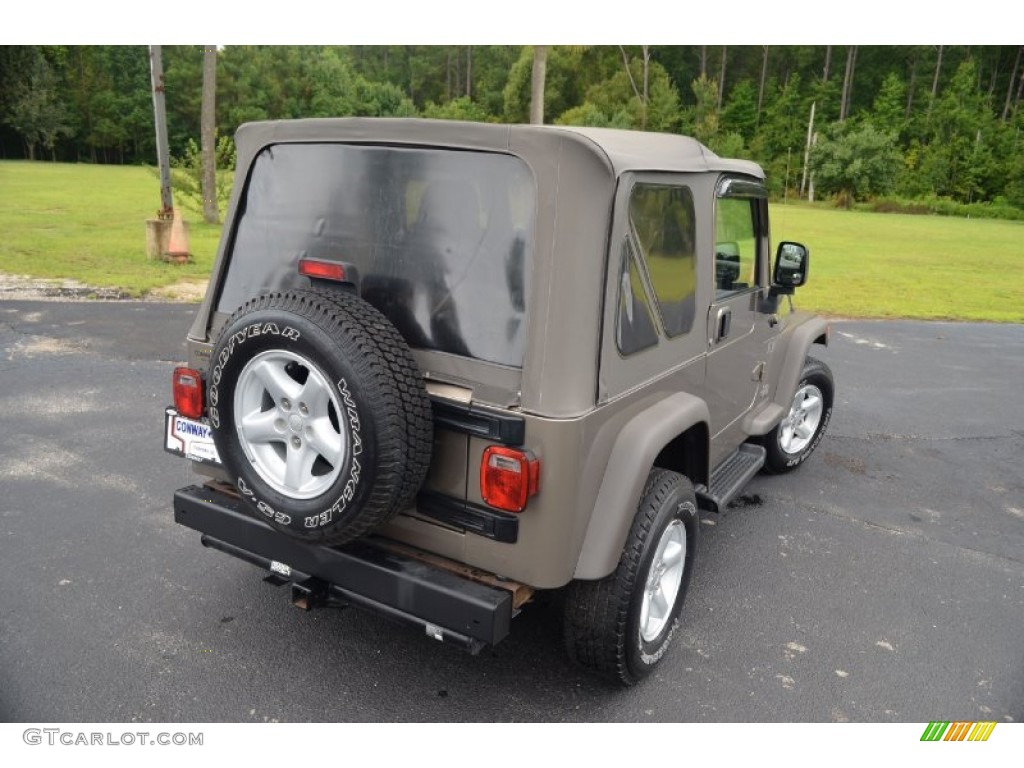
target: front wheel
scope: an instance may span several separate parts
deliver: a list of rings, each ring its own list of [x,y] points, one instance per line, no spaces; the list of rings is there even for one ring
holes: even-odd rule
[[[651,672],[667,651],[675,632],[695,561],[698,526],[696,499],[693,487],[688,479],[672,471],[653,469],[649,477],[617,568],[612,574],[598,581],[575,581],[570,584],[566,598],[565,637],[568,654],[581,665],[625,685],[632,685]]]
[[[826,364],[814,358],[808,357],[787,414],[775,429],[759,440],[766,450],[765,471],[775,474],[791,471],[804,462],[815,449],[823,436],[831,418],[834,396],[834,386],[832,372]]]

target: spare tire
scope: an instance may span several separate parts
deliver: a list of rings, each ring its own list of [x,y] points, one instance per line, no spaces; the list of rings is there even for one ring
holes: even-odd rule
[[[313,289],[275,292],[250,300],[231,316],[213,349],[207,394],[213,438],[224,467],[255,515],[288,535],[334,545],[356,538],[409,505],[426,477],[433,440],[431,407],[417,366],[399,332],[378,310],[351,292]]]

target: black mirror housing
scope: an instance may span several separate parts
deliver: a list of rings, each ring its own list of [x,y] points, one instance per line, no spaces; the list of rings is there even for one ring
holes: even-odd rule
[[[776,286],[786,289],[795,289],[805,284],[809,267],[809,250],[803,244],[787,241],[783,241],[778,245],[772,283]]]

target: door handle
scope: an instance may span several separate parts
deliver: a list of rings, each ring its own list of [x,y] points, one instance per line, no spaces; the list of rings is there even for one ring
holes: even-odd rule
[[[728,337],[731,329],[731,319],[732,311],[730,307],[723,307],[718,309],[716,319],[716,330],[715,341],[718,342]]]

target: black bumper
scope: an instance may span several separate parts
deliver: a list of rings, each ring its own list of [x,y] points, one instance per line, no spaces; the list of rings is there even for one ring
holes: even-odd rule
[[[262,567],[293,583],[293,594],[317,598],[329,596],[423,627],[430,637],[461,645],[472,651],[495,644],[507,636],[513,612],[513,599],[509,591],[482,584],[385,548],[380,540],[369,537],[338,547],[303,542],[286,536],[244,511],[240,500],[205,486],[189,486],[174,494],[174,521],[202,533],[202,543]]]

